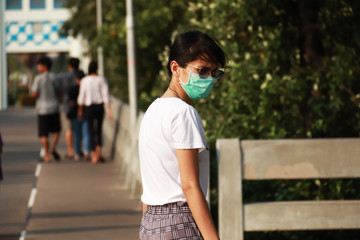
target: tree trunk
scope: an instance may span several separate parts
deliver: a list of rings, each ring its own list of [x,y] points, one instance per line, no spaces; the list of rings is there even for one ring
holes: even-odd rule
[[[324,50],[321,37],[321,33],[319,27],[318,19],[318,15],[320,7],[319,4],[319,0],[298,0],[299,22],[299,45],[301,57],[301,66],[305,67],[309,66],[312,70],[317,70],[321,69],[323,62]],[[300,135],[300,137],[308,137],[307,132],[311,130],[313,122],[313,117],[312,112],[313,105],[309,104],[308,100],[312,98],[314,104],[320,93],[316,90],[313,89],[313,82],[311,81],[306,84],[308,84],[308,88],[306,96],[300,106],[301,115],[300,120],[301,124],[303,127],[303,131]],[[306,78],[304,74],[304,82]]]
[[[324,53],[324,49],[322,43],[321,34],[318,21],[319,3],[317,0],[299,0],[298,3],[299,14],[301,22],[300,25],[300,40],[301,38],[300,46],[300,50],[302,54],[305,65],[309,66],[313,69],[319,69],[322,65]]]

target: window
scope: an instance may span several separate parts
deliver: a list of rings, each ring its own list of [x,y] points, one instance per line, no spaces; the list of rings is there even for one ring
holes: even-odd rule
[[[22,8],[21,1],[22,0],[6,0],[6,9],[13,9],[20,10]]]
[[[30,8],[33,9],[44,9],[45,7],[45,0],[31,0],[30,3]]]
[[[61,8],[65,7],[65,5],[67,1],[68,0],[54,0],[54,8]]]

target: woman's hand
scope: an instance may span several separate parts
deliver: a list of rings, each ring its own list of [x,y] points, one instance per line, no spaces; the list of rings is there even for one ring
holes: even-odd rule
[[[147,209],[147,205],[143,203],[142,204],[142,209],[143,215],[144,215]]]
[[[112,119],[113,116],[110,103],[108,103],[106,104],[107,110],[107,117],[110,119]]]

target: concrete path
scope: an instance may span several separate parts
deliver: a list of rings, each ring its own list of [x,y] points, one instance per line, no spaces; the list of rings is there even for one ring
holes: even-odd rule
[[[19,239],[20,233],[24,228],[25,220],[27,213],[27,205],[29,197],[34,181],[34,176],[40,144],[36,134],[36,116],[34,110],[30,109],[24,109],[20,111],[16,110],[11,110],[0,112],[0,129],[4,143],[2,158],[2,164],[4,179],[0,184],[0,240],[6,240]]]
[[[39,141],[36,137],[36,125],[33,117],[29,117],[23,119],[32,119],[32,127],[26,125],[26,129],[32,128],[35,143],[32,150],[28,153],[29,157],[28,178],[27,186],[20,191],[26,198],[16,204],[21,210],[17,209],[20,220],[14,220],[10,221],[4,217],[5,208],[0,208],[0,239],[9,239],[17,234],[17,240],[24,224],[26,216],[27,200],[30,195],[31,189],[35,182],[36,188],[36,194],[28,224],[26,228],[26,240],[58,239],[137,239],[141,215],[138,199],[129,199],[127,190],[122,189],[122,179],[118,168],[114,162],[107,162],[103,164],[92,165],[84,161],[80,162],[63,159],[59,162],[55,162],[48,164],[38,164],[39,177],[35,179],[34,175],[39,147]],[[14,198],[9,196],[3,200],[3,191],[6,184],[6,177],[1,189],[0,206],[10,205]],[[1,115],[13,112],[19,117],[32,110],[0,112]],[[62,136],[58,151],[62,156],[66,155]],[[19,152],[21,152],[23,144],[21,138],[17,138],[16,143]],[[7,192],[15,191],[15,187],[7,186]],[[7,231],[10,224],[15,224],[12,231]],[[3,128],[3,120],[1,120],[0,130],[4,133]],[[4,163],[3,166],[6,170],[8,164]],[[17,158],[24,158],[20,154]],[[5,159],[5,152],[3,158]]]

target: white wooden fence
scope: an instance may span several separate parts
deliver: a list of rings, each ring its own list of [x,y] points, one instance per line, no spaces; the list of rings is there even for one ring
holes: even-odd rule
[[[360,139],[288,140],[250,140],[240,141],[236,139],[218,139],[216,144],[218,157],[219,169],[219,227],[221,239],[244,240],[244,231],[315,230],[342,229],[360,229],[360,200],[312,201],[267,202],[243,204],[242,187],[242,180],[306,179],[360,178]]]
[[[219,164],[219,229],[221,239],[243,240],[245,231],[311,230],[342,229],[360,229],[360,200],[312,201],[267,202],[243,204],[242,187],[242,180],[308,179],[360,178],[360,139],[284,140],[250,140],[240,141],[236,139],[218,139],[216,144]],[[112,97],[113,119],[106,119],[104,123],[104,152],[108,153],[118,165],[124,178],[124,187],[130,190],[132,198],[140,200],[141,191],[142,193],[138,151],[138,133],[143,114],[142,112],[135,123],[131,123],[129,119],[129,109],[128,105]]]

